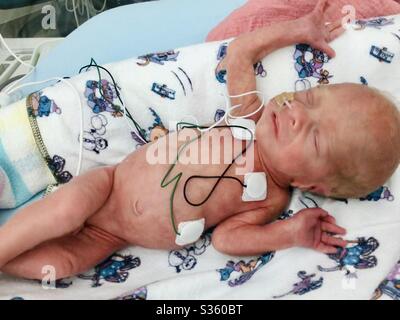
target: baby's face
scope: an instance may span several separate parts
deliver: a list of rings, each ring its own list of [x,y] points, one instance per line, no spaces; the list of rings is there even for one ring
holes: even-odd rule
[[[351,86],[341,85],[339,86],[319,86],[312,89],[295,93],[294,100],[290,102],[292,108],[286,107],[280,108],[273,99],[268,103],[262,117],[261,127],[257,135],[257,141],[262,147],[263,156],[267,166],[271,170],[270,174],[275,175],[276,180],[288,181],[294,187],[329,196],[329,188],[324,182],[324,178],[333,171],[332,150],[336,150],[346,148],[346,136],[351,134],[353,138],[360,133],[353,132],[350,124],[352,116],[356,115],[341,111],[340,104],[353,102],[355,97]]]

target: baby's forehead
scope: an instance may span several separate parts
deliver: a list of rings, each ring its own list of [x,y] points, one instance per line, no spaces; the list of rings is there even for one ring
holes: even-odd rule
[[[346,94],[354,95],[355,94],[360,94],[362,90],[362,87],[353,84],[347,83],[343,84],[336,84],[322,85],[318,85],[309,89],[311,91],[315,93],[329,93],[335,96],[340,96]]]
[[[311,91],[316,92],[325,93],[329,93],[336,96],[346,96],[350,97],[365,96],[365,95],[369,96],[373,96],[384,99],[384,98],[377,89],[364,85],[353,83],[339,83],[341,84],[318,85],[310,89]]]
[[[363,85],[348,83],[344,83],[342,84],[320,85],[309,89],[310,94],[318,98],[314,100],[320,104],[334,107],[335,111],[346,111],[357,110],[361,111],[360,108],[366,112],[372,109],[367,106],[385,103],[387,99],[376,89]]]

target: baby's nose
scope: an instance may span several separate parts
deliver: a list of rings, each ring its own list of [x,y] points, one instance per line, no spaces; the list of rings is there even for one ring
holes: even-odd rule
[[[298,118],[297,120],[295,117],[290,117],[289,121],[289,125],[292,129],[296,130],[298,128],[299,124]]]
[[[294,110],[288,110],[289,117],[288,118],[289,123],[288,124],[290,129],[295,130],[293,131],[298,131],[301,125],[302,121],[298,114],[294,112],[292,111]]]
[[[307,117],[301,109],[302,108],[292,108],[291,110],[287,109],[288,119],[288,126],[292,131],[297,133],[301,131],[303,127],[307,124]]]

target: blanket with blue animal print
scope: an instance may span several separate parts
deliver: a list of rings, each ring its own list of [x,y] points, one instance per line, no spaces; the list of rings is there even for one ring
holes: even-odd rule
[[[180,250],[165,251],[131,247],[114,254],[92,269],[76,277],[51,282],[45,273],[43,282],[16,279],[0,274],[0,299],[7,299],[182,299],[400,299],[400,237],[398,232],[400,225],[400,169],[392,178],[374,192],[363,198],[334,200],[301,193],[295,190],[290,204],[278,219],[288,219],[302,208],[319,206],[331,213],[340,225],[347,229],[348,246],[332,254],[326,255],[304,248],[292,248],[276,252],[266,252],[260,256],[244,257],[227,256],[216,251],[211,244],[212,230],[208,230],[197,242]],[[255,65],[254,69],[258,87],[269,98],[284,91],[300,90],[319,84],[353,82],[372,86],[390,93],[400,101],[400,15],[359,21],[349,27],[346,34],[331,44],[337,52],[337,58],[331,60],[323,53],[304,44],[300,44],[276,51]],[[149,64],[166,65],[180,59],[176,54],[178,50],[144,55],[137,59],[144,68]],[[156,81],[151,88],[153,92],[169,100],[176,98],[175,93]],[[187,79],[182,71],[175,70],[177,83],[183,95],[191,93],[194,83],[185,80],[182,88],[178,79]],[[220,42],[215,53],[216,66],[225,54],[226,43]],[[167,123],[167,116],[150,111],[156,123]],[[224,86],[226,75],[223,70],[215,73],[215,81]],[[217,120],[225,111],[215,105],[212,112]],[[88,83],[88,96],[91,87]]]

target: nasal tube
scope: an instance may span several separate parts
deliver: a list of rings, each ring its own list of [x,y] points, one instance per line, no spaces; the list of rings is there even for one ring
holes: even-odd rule
[[[291,109],[293,108],[291,104],[289,103],[292,102],[294,99],[294,93],[292,92],[283,92],[275,97],[274,100],[275,102],[279,107],[281,111],[286,105],[289,109]]]

